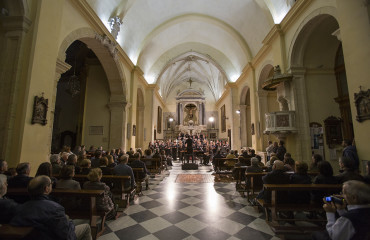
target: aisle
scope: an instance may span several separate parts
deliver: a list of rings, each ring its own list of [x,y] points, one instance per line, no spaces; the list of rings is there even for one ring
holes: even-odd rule
[[[210,167],[202,167],[198,170],[182,171],[180,163],[175,163],[168,176],[163,179],[158,185],[153,185],[154,180],[150,186],[152,190],[144,191],[144,196],[142,196],[124,211],[124,214],[118,219],[114,221],[108,221],[108,227],[104,234],[98,240],[135,239],[168,239],[172,240],[183,239],[210,239],[214,240],[237,239],[251,239],[256,240],[263,239],[278,239],[273,234],[261,213],[257,213],[252,207],[248,206],[245,198],[240,197],[239,193],[235,191],[235,183],[174,183],[178,174],[211,174]]]

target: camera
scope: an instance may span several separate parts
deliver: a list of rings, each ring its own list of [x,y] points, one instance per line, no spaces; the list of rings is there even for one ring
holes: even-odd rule
[[[342,204],[340,205],[344,204],[344,198],[340,197],[332,196],[327,196],[329,197],[325,197],[325,201],[329,203],[330,202],[334,202],[336,204]]]

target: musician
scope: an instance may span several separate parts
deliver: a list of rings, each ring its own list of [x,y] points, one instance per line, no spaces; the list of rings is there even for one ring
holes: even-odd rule
[[[186,148],[187,154],[189,156],[190,153],[192,156],[192,162],[194,162],[193,147],[193,141],[192,137],[188,135],[188,137],[185,143],[186,144]],[[189,164],[189,157],[188,157],[187,161]]]

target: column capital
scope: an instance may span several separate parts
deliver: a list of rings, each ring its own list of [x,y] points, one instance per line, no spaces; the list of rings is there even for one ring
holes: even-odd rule
[[[19,31],[27,33],[32,23],[33,22],[26,17],[24,16],[0,16],[0,23],[5,32],[15,32]]]
[[[68,71],[72,66],[65,62],[66,61],[61,60],[58,58],[57,57],[56,66],[56,73],[61,75],[62,74]]]
[[[127,104],[128,105],[130,104],[125,101],[118,101],[116,102],[111,102],[107,104],[107,105],[111,112],[112,111],[117,110],[121,110],[126,111]]]

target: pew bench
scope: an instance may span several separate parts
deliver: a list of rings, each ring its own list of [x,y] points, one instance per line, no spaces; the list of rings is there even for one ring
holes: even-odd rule
[[[150,158],[152,159],[141,158],[141,162],[142,160],[146,165],[147,169],[150,173],[154,175],[157,174],[161,174],[162,168],[161,158]]]
[[[297,195],[303,191],[307,191],[310,192],[314,190],[325,191],[329,194],[336,192],[340,192],[342,188],[342,184],[263,184],[265,191],[271,191],[271,203],[267,203],[261,199],[257,199],[257,203],[259,204],[264,208],[266,216],[266,221],[269,225],[275,234],[279,235],[292,234],[307,234],[313,231],[321,230],[325,229],[326,219],[307,219],[309,218],[300,219],[295,217],[291,218],[281,218],[278,213],[286,211],[297,212],[316,212],[323,211],[322,204],[308,203],[281,203],[277,202],[278,194],[285,194],[297,192]],[[313,223],[316,225],[311,224],[307,225],[301,224],[300,225],[284,226],[278,222],[285,221],[297,223],[298,222],[308,222]]]
[[[137,186],[136,189],[136,194],[140,196],[140,195],[144,194],[142,192],[142,183],[144,180],[144,178],[139,177],[144,174],[144,168],[132,168],[132,169],[134,173],[136,185]]]
[[[0,239],[5,240],[14,240],[21,239],[26,240],[37,239],[37,231],[32,227],[20,227],[14,226],[7,224],[1,224],[0,227]]]
[[[131,177],[129,176],[107,175],[103,175],[101,181],[102,182],[103,182],[108,186],[109,186],[115,200],[117,204],[118,202],[119,207],[124,208],[129,206],[130,198],[132,198],[136,193],[136,189],[125,189],[125,182],[130,182]],[[75,175],[73,178],[74,180],[79,182],[82,190],[83,184],[88,181],[87,175]],[[54,176],[54,177],[58,178],[58,176]]]

